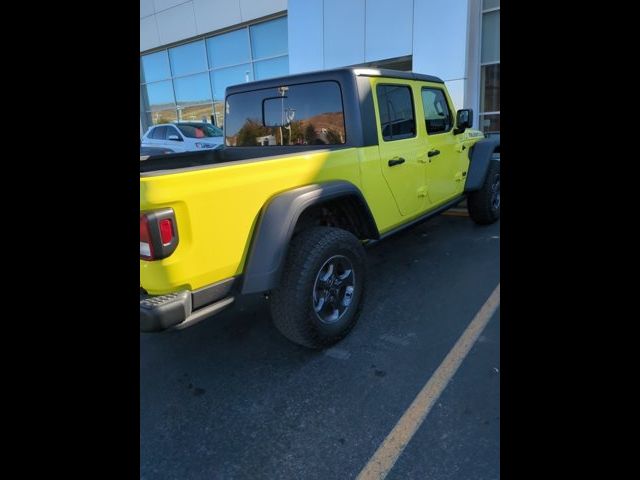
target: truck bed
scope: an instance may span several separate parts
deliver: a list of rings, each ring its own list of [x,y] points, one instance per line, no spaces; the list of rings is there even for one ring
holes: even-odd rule
[[[206,167],[221,163],[245,160],[253,160],[284,155],[295,155],[305,151],[332,150],[347,148],[347,146],[306,145],[302,146],[237,147],[177,153],[160,155],[140,156],[140,175],[145,176],[163,173],[169,171],[190,168]]]

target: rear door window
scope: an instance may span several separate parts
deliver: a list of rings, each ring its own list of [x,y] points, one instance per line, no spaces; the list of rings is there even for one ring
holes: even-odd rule
[[[167,127],[163,127],[166,128],[166,139],[169,140],[169,136],[174,135],[178,137],[178,139],[181,139],[182,138],[179,133],[177,129],[174,127],[171,126]]]
[[[379,118],[383,139],[386,141],[390,141],[414,137],[416,134],[416,127],[412,96],[410,87],[405,85],[397,85],[378,85],[376,91],[380,118]]]
[[[168,127],[162,126],[158,127],[155,127],[153,131],[150,136],[150,138],[157,140],[164,140],[165,138],[165,133]]]

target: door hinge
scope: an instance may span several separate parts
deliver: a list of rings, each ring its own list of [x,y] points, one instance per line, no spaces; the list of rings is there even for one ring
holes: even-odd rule
[[[426,197],[427,195],[427,187],[425,186],[423,186],[417,189],[417,196],[420,197]]]
[[[465,171],[461,171],[463,172],[457,172],[454,177],[455,181],[462,181],[464,177],[465,177],[467,172]]]

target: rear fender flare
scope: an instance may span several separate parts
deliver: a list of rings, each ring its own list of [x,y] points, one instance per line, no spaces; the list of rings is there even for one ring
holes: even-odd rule
[[[371,239],[379,239],[379,231],[365,199],[358,187],[348,181],[333,181],[296,188],[282,193],[271,198],[263,208],[257,223],[249,250],[243,276],[241,294],[264,292],[276,287],[279,281],[290,241],[294,233],[297,221],[305,210],[314,205],[343,197],[355,198],[366,218],[363,219],[367,229],[366,236]]]

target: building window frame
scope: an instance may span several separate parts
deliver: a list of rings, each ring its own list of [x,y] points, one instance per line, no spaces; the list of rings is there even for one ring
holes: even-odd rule
[[[483,87],[482,81],[483,67],[494,65],[498,65],[502,62],[500,60],[485,62],[481,62],[481,56],[479,56],[480,59],[480,64],[478,80],[479,101],[478,102],[479,109],[478,116],[479,124],[478,128],[483,131],[484,131],[483,121],[485,116],[492,115],[496,115],[500,118],[500,110],[494,111],[484,111],[483,98],[484,100],[484,92],[481,91]],[[482,41],[483,35],[482,26],[484,14],[500,11],[500,6],[484,9],[484,1],[482,1],[482,6],[481,13],[479,17],[480,27],[479,31],[480,33],[479,38],[480,40],[478,50],[479,55],[482,48]]]
[[[169,68],[170,78],[157,81],[171,81],[176,118],[180,122],[182,110],[189,107],[211,107],[211,115],[214,119],[215,125],[220,127],[225,119],[223,113],[217,111],[217,104],[224,104],[224,98],[216,100],[213,85],[211,85],[211,101],[195,105],[180,105],[177,99],[174,80],[206,72],[211,83],[211,73],[217,71],[248,64],[250,65],[251,78],[255,80],[255,72],[254,63],[273,59],[289,57],[289,52],[281,54],[258,59],[254,59],[250,28],[254,26],[285,18],[289,19],[286,11],[272,16],[245,23],[241,25],[201,35],[168,45],[142,52],[140,57],[164,51],[169,57],[169,50],[185,45],[200,41],[204,41],[207,69],[200,72],[193,72],[186,75],[175,76],[169,60]],[[222,67],[212,67],[209,60],[207,40],[227,33],[241,30],[245,30],[248,40],[250,57],[248,61]],[[154,125],[153,117],[154,111],[146,104],[144,109],[141,108],[142,126],[145,131]],[[140,82],[139,86],[142,94],[142,90],[146,85],[156,83],[157,82]]]

